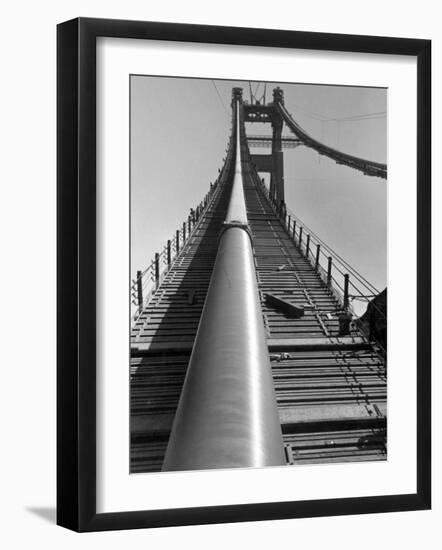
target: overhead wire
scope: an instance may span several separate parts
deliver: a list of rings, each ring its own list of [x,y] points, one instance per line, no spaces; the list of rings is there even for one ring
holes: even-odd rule
[[[386,118],[387,112],[385,111],[369,113],[365,113],[357,115],[341,117],[332,117],[313,111],[307,109],[295,103],[292,103],[298,110],[311,117],[312,119],[327,122],[349,121],[368,120],[382,118]]]
[[[338,117],[328,118],[327,121],[346,121],[363,119],[380,118],[385,118],[387,114],[385,110],[380,112],[368,113],[350,116],[344,117]]]
[[[214,80],[212,78],[211,81],[214,87],[218,97],[222,105],[224,110],[225,110],[228,115],[229,113],[224,102],[220,93],[218,89]]]

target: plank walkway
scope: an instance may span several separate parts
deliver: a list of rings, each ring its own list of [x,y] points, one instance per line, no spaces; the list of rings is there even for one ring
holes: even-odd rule
[[[253,236],[255,260],[265,326],[287,461],[291,464],[379,460],[386,460],[386,366],[374,347],[355,329],[347,338],[339,338],[337,316],[342,309],[335,296],[294,243],[246,164],[243,168],[246,201],[250,226]],[[131,472],[153,472],[161,469],[169,435],[207,291],[216,254],[218,235],[225,217],[229,196],[229,187],[227,183],[216,188],[211,204],[200,219],[192,234],[133,328],[131,362]],[[305,314],[297,320],[266,304],[266,292],[304,308]]]

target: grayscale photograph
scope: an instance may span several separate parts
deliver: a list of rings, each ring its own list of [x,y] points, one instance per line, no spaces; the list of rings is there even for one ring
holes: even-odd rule
[[[273,467],[387,460],[387,89],[304,83],[243,81],[130,75],[130,367],[130,473]]]

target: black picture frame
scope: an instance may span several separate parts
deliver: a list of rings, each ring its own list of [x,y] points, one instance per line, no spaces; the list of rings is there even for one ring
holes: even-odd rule
[[[73,530],[89,531],[280,519],[429,509],[431,504],[431,385],[430,274],[431,260],[430,219],[431,109],[431,40],[366,36],[149,22],[80,18],[57,25],[57,58],[57,151],[58,209],[57,276],[58,367],[57,394],[57,524]],[[109,37],[318,50],[415,56],[417,60],[417,388],[417,493],[367,497],[266,503],[107,513],[96,513],[96,239],[96,37]]]

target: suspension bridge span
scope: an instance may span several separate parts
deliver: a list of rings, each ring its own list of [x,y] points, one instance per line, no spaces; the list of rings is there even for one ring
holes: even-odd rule
[[[304,146],[370,176],[387,177],[387,166],[349,155],[318,142],[300,127],[286,109],[281,88],[274,89],[272,103],[244,102],[241,88],[232,89],[232,129],[223,168],[205,196],[144,271],[138,271],[132,287],[136,310],[131,331],[130,399],[130,472],[266,466],[331,462],[384,460],[386,456],[386,298],[288,209],[284,197],[283,148]],[[272,136],[246,136],[245,122],[268,122],[272,127]],[[370,301],[366,314],[359,321],[352,310],[352,300],[359,298]],[[263,144],[271,146],[271,154],[251,155],[249,145]],[[270,174],[269,189],[261,178],[262,171]],[[284,123],[294,136],[282,137]]]

